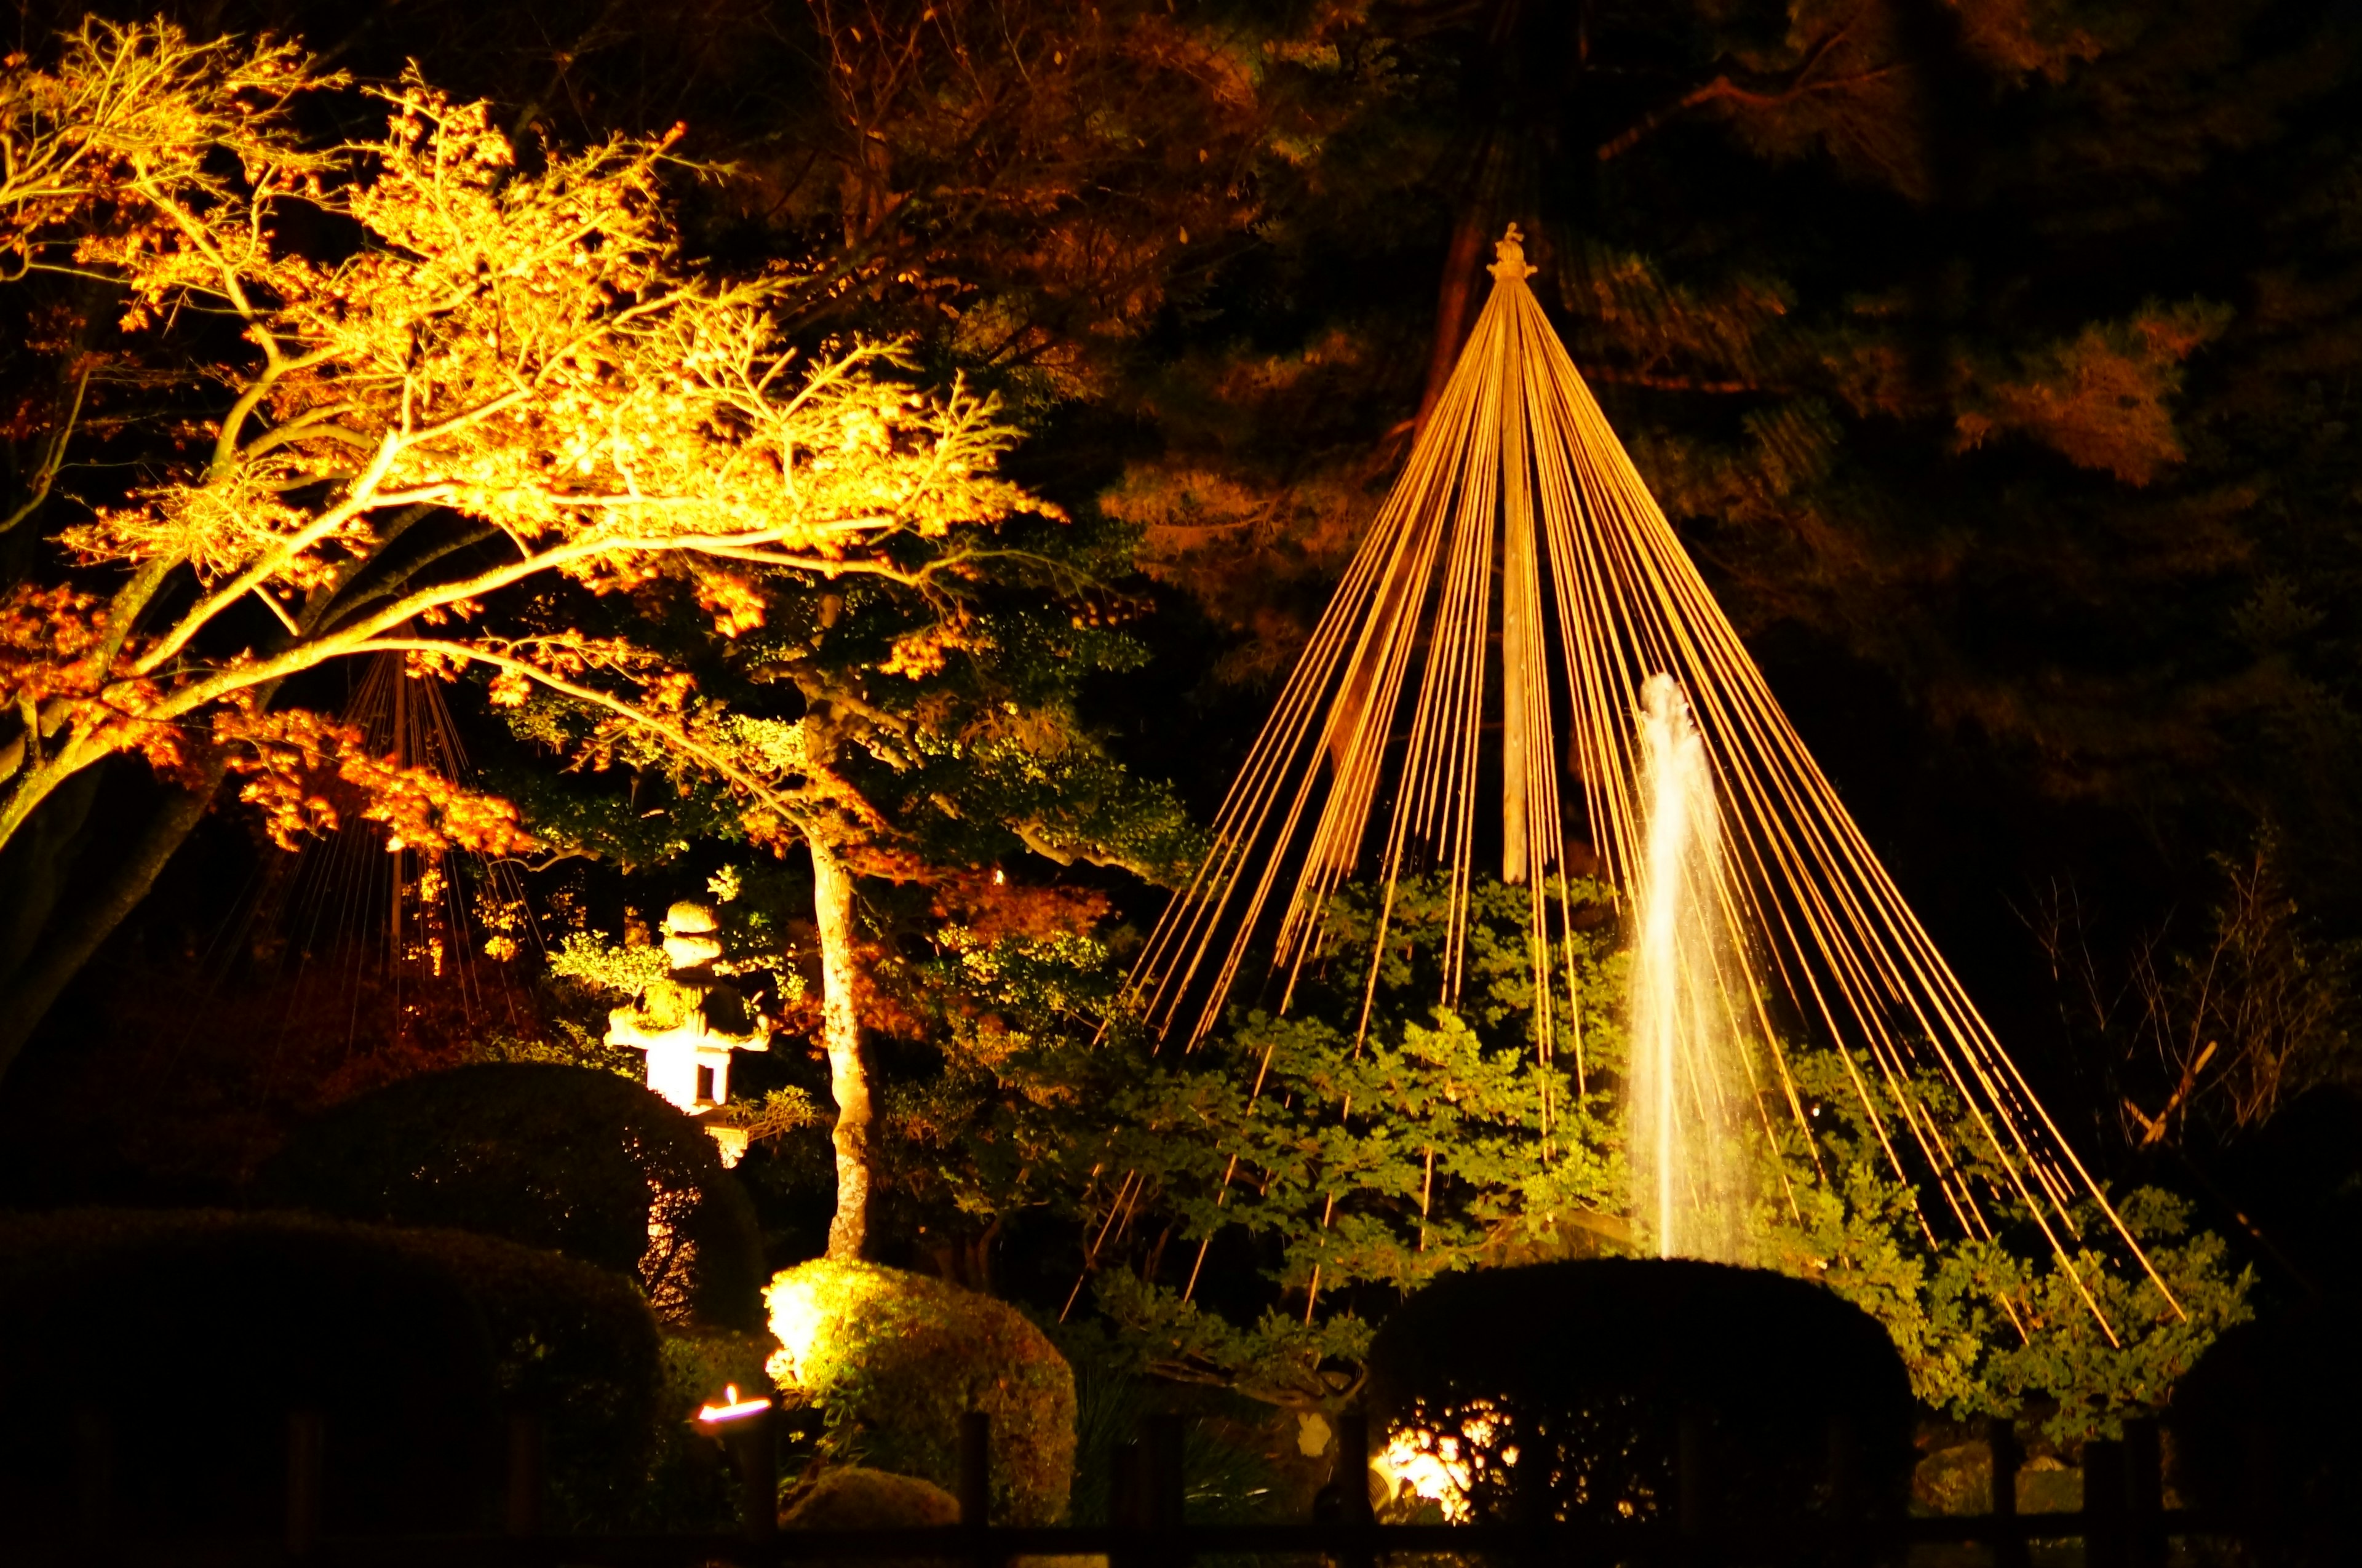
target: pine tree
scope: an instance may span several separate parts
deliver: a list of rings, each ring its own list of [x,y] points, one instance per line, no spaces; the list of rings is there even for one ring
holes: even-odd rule
[[[708,670],[688,721],[703,756],[633,741],[592,711],[557,697],[519,710],[520,731],[554,747],[660,775],[681,798],[666,824],[669,855],[693,854],[701,839],[805,851],[820,970],[819,1034],[829,1059],[836,1194],[830,1255],[857,1258],[870,1243],[877,1094],[864,1025],[925,1023],[950,1002],[863,926],[859,890],[864,880],[931,889],[952,923],[1008,926],[1087,940],[1100,902],[1008,882],[1008,861],[1110,867],[1164,881],[1188,864],[1196,836],[1165,790],[1136,782],[1097,743],[1078,707],[1086,681],[1136,668],[1142,650],[1118,625],[1125,602],[1106,582],[1127,560],[1123,533],[1040,515],[1013,517],[991,533],[903,551],[898,577],[833,582],[803,573],[753,573],[740,584],[752,624],[722,637],[654,599],[617,608],[675,660]],[[635,823],[648,808],[609,796],[602,813],[566,790],[562,816],[534,809],[560,791],[525,785],[526,821],[551,842],[648,862]],[[881,990],[880,966],[900,972]]]

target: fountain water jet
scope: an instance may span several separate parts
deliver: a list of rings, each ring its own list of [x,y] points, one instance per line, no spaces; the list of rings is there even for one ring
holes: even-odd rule
[[[1635,897],[1628,1149],[1636,1213],[1661,1256],[1747,1263],[1747,1219],[1752,1199],[1747,1110],[1751,1097],[1738,1010],[1746,1005],[1748,976],[1731,944],[1725,912],[1721,830],[1710,762],[1685,697],[1673,678],[1659,672],[1645,681],[1639,715],[1643,832]]]

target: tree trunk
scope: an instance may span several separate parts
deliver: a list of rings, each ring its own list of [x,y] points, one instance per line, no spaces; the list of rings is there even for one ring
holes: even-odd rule
[[[822,1035],[831,1067],[831,1088],[838,1111],[833,1132],[837,1184],[836,1206],[830,1228],[826,1256],[842,1261],[859,1260],[865,1249],[871,1179],[870,1140],[872,1111],[868,1074],[861,1045],[856,993],[858,978],[855,954],[852,878],[833,846],[814,838],[809,841],[815,882],[815,914],[821,949],[822,989]]]
[[[160,872],[204,815],[226,769],[218,762],[207,768],[204,783],[194,790],[173,790],[151,815],[147,825],[121,860],[106,869],[100,885],[67,908],[0,990],[0,1076],[4,1076],[45,1013],[98,948],[148,894]]]
[[[1470,326],[1470,306],[1475,293],[1474,282],[1490,233],[1492,205],[1485,177],[1490,161],[1489,144],[1479,152],[1479,169],[1470,194],[1462,204],[1456,217],[1439,286],[1437,315],[1429,369],[1418,418],[1418,426],[1423,429],[1457,363]]]
[[[27,818],[25,824],[0,850],[0,995],[35,949],[57,909],[69,894],[80,858],[91,836],[88,825],[102,771],[94,767],[66,781]]]

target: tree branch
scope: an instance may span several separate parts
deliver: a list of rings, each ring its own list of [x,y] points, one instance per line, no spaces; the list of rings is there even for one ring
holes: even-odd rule
[[[70,439],[77,425],[95,361],[86,364],[77,380],[67,413],[48,446],[27,500],[0,521],[0,535],[5,535],[19,525],[46,502],[61,469]]]

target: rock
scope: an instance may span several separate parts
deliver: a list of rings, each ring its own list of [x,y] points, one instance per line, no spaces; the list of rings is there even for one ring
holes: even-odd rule
[[[952,1525],[958,1522],[958,1504],[952,1495],[927,1480],[855,1465],[830,1467],[788,1500],[779,1517],[782,1528],[807,1529],[880,1529]]]
[[[1937,1449],[1922,1459],[1915,1469],[1912,1480],[1913,1502],[1931,1514],[1948,1516],[1981,1514],[1989,1509],[1991,1487],[1991,1448],[1985,1441],[1972,1441]]]
[[[2028,1460],[2018,1479],[2017,1496],[2019,1511],[2024,1514],[2080,1511],[2082,1506],[2082,1472],[2051,1456],[2038,1455]]]

